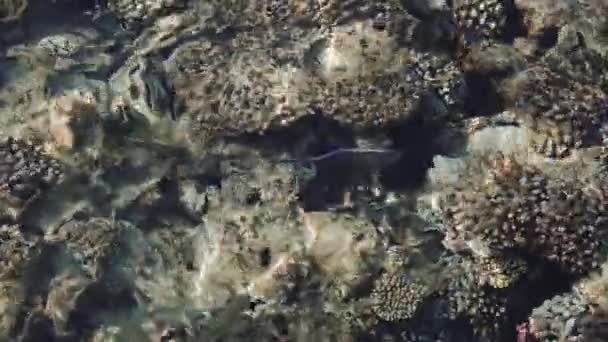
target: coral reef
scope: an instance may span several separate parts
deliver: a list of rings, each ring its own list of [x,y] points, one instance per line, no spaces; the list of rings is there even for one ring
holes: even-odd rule
[[[606,341],[606,179],[608,28],[605,1],[595,0],[406,0],[258,0],[184,1],[180,0],[6,1],[0,3],[0,340],[21,341],[472,341]]]
[[[422,82],[421,88],[435,93],[443,103],[447,107],[451,110],[462,110],[465,100],[468,94],[468,90],[463,71],[456,63],[448,59],[444,56],[438,56],[426,53],[422,53],[415,56],[413,67],[414,72],[421,78],[419,79],[412,78],[417,82]]]

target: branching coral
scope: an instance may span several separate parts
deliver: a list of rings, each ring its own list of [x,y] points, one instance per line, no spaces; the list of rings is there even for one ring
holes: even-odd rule
[[[410,279],[407,274],[400,272],[384,273],[376,282],[371,296],[373,303],[372,311],[381,319],[387,321],[397,321],[411,318],[416,312],[418,308],[428,293],[428,287],[414,279]]]
[[[608,263],[604,262],[601,267],[601,269],[578,281],[575,285],[575,292],[582,298],[592,306],[601,312],[608,308]]]
[[[579,25],[576,23],[570,23],[559,27],[561,27],[557,33],[557,41],[555,46],[548,50],[546,54],[540,59],[543,64],[547,66],[553,71],[567,78],[583,84],[599,87],[606,91],[607,81],[606,71],[608,70],[608,59],[601,44],[599,44],[594,40],[593,29],[584,25]]]
[[[252,27],[262,25],[266,20],[267,11],[265,11],[267,5],[267,1],[255,1],[255,2],[236,0],[213,0],[207,2],[200,10],[201,14],[210,17],[206,20],[211,24],[210,26],[220,30],[230,27]]]
[[[557,72],[564,75],[570,79],[574,80],[583,84],[593,85],[601,87],[604,92],[607,90],[608,82],[606,74],[608,71],[608,58],[601,53],[585,46],[583,41],[580,46],[573,47],[563,53],[553,53],[545,55],[544,62]]]
[[[579,341],[581,333],[580,331],[581,321],[589,310],[589,303],[582,298],[573,293],[568,293],[563,295],[559,295],[547,300],[540,306],[534,309],[529,319],[529,329],[531,334],[540,341]]]
[[[581,327],[580,329],[583,341],[588,342],[599,342],[608,340],[608,312],[606,307],[600,307],[602,308],[597,308],[583,318],[580,323]]]
[[[20,330],[28,330],[27,326],[23,327],[25,317],[33,306],[39,306],[41,297],[39,290],[46,291],[39,288],[40,279],[44,279],[48,274],[40,267],[48,256],[45,252],[45,247],[39,238],[28,237],[22,232],[22,228],[16,225],[0,225],[0,340],[13,340]]]
[[[396,62],[388,63],[390,54],[378,56],[371,55],[366,58],[376,61],[358,65],[342,65],[338,62],[339,72],[334,72],[335,76],[325,79],[315,76],[312,91],[303,90],[310,102],[322,112],[350,125],[354,125],[358,127],[383,126],[407,117],[411,111],[417,107],[419,99],[425,94],[434,93],[445,106],[451,107],[462,105],[466,92],[466,84],[461,70],[453,63],[446,59],[425,53],[410,55],[409,64],[405,65],[397,61],[405,59],[405,56],[393,56]],[[363,51],[372,49],[366,47]],[[346,54],[337,51],[336,54]],[[385,63],[378,63],[381,59]],[[350,73],[352,77],[345,77]]]
[[[463,317],[467,318],[476,334],[480,336],[490,337],[500,335],[500,333],[506,318],[506,299],[495,289],[484,287],[472,287],[461,283],[459,284],[454,284],[450,287],[448,296],[451,307],[450,314],[452,318]]]
[[[479,239],[490,248],[491,252],[498,253],[512,249],[523,250],[559,264],[565,271],[575,274],[583,274],[599,266],[601,261],[600,242],[606,232],[606,211],[603,202],[604,195],[601,190],[592,190],[583,181],[549,177],[537,168],[527,165],[523,165],[510,158],[500,156],[494,159],[494,166],[490,169],[488,179],[470,183],[469,189],[453,193],[456,200],[447,209],[447,221],[453,233],[468,241]]]
[[[362,126],[382,125],[401,118],[415,105],[417,95],[425,88],[417,86],[416,81],[401,68],[408,51],[400,47],[398,40],[407,35],[400,31],[412,31],[417,21],[409,16],[396,23],[390,18],[384,30],[379,30],[366,18],[377,13],[381,16],[384,12],[374,9],[376,5],[349,0],[348,4],[339,3],[349,11],[361,7],[365,13],[350,17],[344,13],[349,23],[332,28],[330,35],[311,35],[295,46],[283,47],[281,36],[274,37],[272,33],[238,34],[232,39],[221,42],[200,42],[184,44],[174,51],[166,64],[175,85],[177,102],[184,109],[186,117],[191,117],[194,131],[236,134],[246,132],[257,132],[287,124],[306,114],[308,107],[319,108],[321,113],[329,115],[341,122]],[[398,18],[402,15],[397,11],[391,10]],[[290,29],[284,34],[292,34]],[[421,78],[413,73],[413,78]]]
[[[485,284],[481,276],[483,274],[480,269],[470,268],[471,266],[467,260],[459,260],[462,262],[453,262],[450,267],[444,275],[448,281],[442,292],[447,299],[447,317],[452,320],[459,318],[464,318],[468,320],[477,335],[492,339],[500,335],[507,317],[506,306],[507,301],[506,294],[503,289],[498,289]],[[510,276],[515,278],[516,274]]]
[[[61,167],[59,163],[46,156],[41,152],[41,148],[21,140],[9,138],[0,144],[0,149],[2,170],[0,181],[2,185],[2,189],[12,196],[26,201],[38,191],[54,184],[61,180],[63,175]]]

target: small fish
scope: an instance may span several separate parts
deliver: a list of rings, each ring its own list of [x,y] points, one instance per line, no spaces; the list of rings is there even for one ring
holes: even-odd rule
[[[297,175],[303,180],[309,180],[322,174],[326,175],[347,172],[349,176],[377,173],[389,165],[397,161],[402,155],[401,151],[391,149],[375,148],[339,148],[317,156],[302,158],[281,159],[276,162],[283,163],[294,163],[297,167]]]
[[[372,148],[339,148],[317,156],[300,159],[295,158],[289,159],[282,159],[278,162],[296,162],[315,163],[333,160],[338,161],[346,159],[346,158],[359,159],[359,161],[364,161],[370,164],[382,165],[385,166],[397,160],[401,157],[401,152],[397,150],[380,148],[376,149]]]

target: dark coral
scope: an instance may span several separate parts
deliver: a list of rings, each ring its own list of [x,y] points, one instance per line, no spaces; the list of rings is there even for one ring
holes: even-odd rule
[[[39,245],[36,240],[27,239],[21,232],[19,227],[15,225],[2,225],[0,228],[0,280],[13,279],[19,279],[29,262],[39,254],[40,250]]]
[[[423,83],[427,89],[434,91],[448,108],[461,108],[467,93],[467,86],[463,71],[459,67],[457,62],[427,53],[421,53],[416,56],[416,60],[412,67],[415,73],[421,78]]]
[[[447,298],[447,317],[452,320],[456,320],[460,318],[464,318],[469,321],[475,333],[479,336],[487,338],[495,338],[500,335],[507,319],[507,298],[503,290],[497,289],[487,285],[482,285],[476,277],[475,273],[471,273],[467,268],[460,268],[467,263],[461,265],[457,265],[450,273],[450,278],[443,295]]]
[[[438,312],[438,317],[443,317],[456,325],[451,328],[453,334],[464,327],[463,322],[468,322],[473,334],[483,341],[499,341],[510,335],[513,313],[508,303],[513,297],[513,290],[518,282],[523,279],[528,269],[527,265],[523,260],[512,257],[485,257],[457,255],[446,259],[448,265],[442,271],[440,278],[441,287],[439,293],[441,311]],[[466,332],[460,330],[459,335]]]
[[[9,138],[0,143],[0,199],[2,203],[0,207],[0,218],[17,219],[26,206],[34,200],[47,189],[60,182],[63,178],[63,169],[58,161],[47,156],[42,152],[42,147],[31,144],[23,140]]]
[[[0,185],[2,190],[7,192],[12,196],[21,200],[27,200],[36,194],[39,190],[43,190],[59,181],[62,175],[62,170],[58,161],[52,159],[44,155],[40,146],[36,146],[21,140],[9,138],[0,144]]]
[[[573,274],[583,274],[597,267],[601,263],[600,242],[605,235],[606,225],[606,210],[603,200],[605,195],[602,190],[589,190],[583,181],[550,177],[537,168],[527,165],[522,165],[510,158],[499,156],[494,159],[494,166],[487,179],[468,184],[468,189],[454,193],[456,201],[447,209],[447,222],[455,234],[466,240],[480,239],[494,254],[514,249],[521,250],[557,263],[566,271]]]
[[[599,307],[591,310],[580,322],[580,329],[584,342],[599,342],[608,340],[608,310],[604,307]]]
[[[542,152],[549,157],[564,157],[570,155],[572,149],[602,144],[605,138],[605,123],[608,116],[608,96],[598,87],[574,81],[568,74],[564,75],[554,72],[545,65],[538,65],[527,70],[515,78],[513,86],[518,88],[514,97],[515,110],[522,119],[536,134],[534,147],[537,151]]]
[[[570,48],[563,51],[555,51],[543,57],[543,62],[556,72],[563,75],[568,78],[583,84],[593,85],[598,86],[604,90],[608,89],[608,59],[600,52],[594,49],[588,47],[581,41],[579,45]]]

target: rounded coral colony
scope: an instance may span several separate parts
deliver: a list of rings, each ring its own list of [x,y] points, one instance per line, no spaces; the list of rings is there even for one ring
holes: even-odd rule
[[[479,238],[494,251],[502,253],[515,249],[546,259],[559,265],[566,271],[573,274],[585,274],[598,267],[602,261],[600,241],[606,233],[606,211],[603,199],[605,195],[603,191],[591,188],[581,181],[549,177],[537,168],[527,165],[522,165],[509,157],[499,156],[492,160],[493,166],[488,173],[488,177],[471,186],[470,190],[454,193],[454,204],[446,209],[446,218],[450,228],[464,239]]]
[[[414,280],[408,279],[407,275],[396,273],[394,274],[384,274],[376,281],[376,285],[371,295],[374,303],[373,310],[378,317],[386,321],[397,321],[411,318],[415,314],[418,307],[425,296],[425,286]]]

